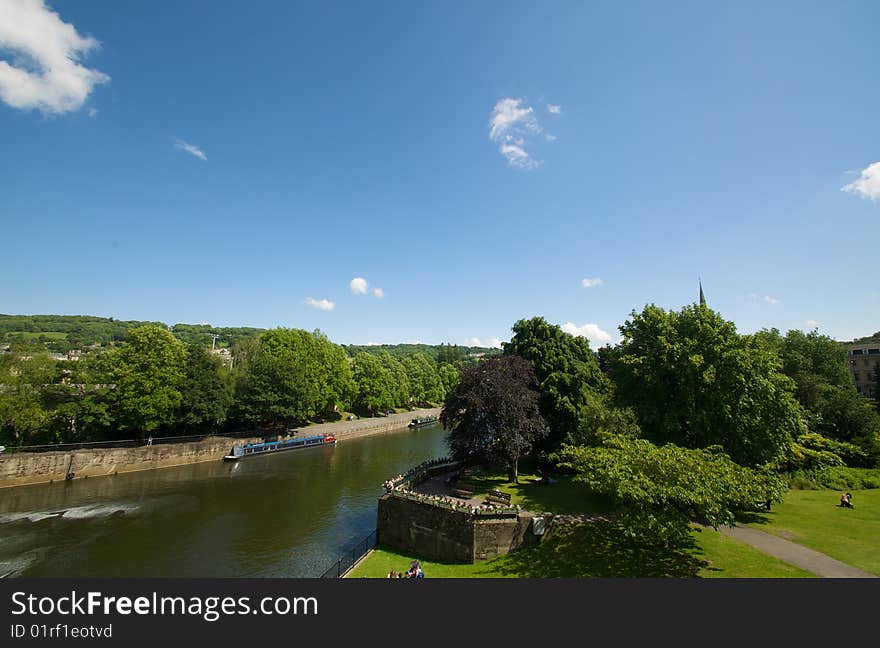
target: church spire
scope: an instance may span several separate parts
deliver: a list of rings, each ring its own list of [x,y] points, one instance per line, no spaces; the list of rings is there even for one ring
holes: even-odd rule
[[[705,306],[706,302],[701,283],[701,280],[698,279],[699,285],[699,303],[701,306]]]

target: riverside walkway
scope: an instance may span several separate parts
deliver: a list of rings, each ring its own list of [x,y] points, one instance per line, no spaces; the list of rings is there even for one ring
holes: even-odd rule
[[[327,423],[309,425],[295,430],[296,436],[309,436],[327,434],[340,438],[364,436],[407,427],[411,419],[432,416],[439,416],[441,408],[418,409],[407,412],[392,414],[387,416],[356,419],[352,421],[345,420]]]

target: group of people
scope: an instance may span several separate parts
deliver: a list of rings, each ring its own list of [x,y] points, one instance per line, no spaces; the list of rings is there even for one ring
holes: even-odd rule
[[[854,508],[854,505],[852,503],[852,498],[851,494],[847,492],[841,495],[840,500],[840,506],[846,508]]]
[[[388,578],[425,578],[419,561],[417,560],[412,561],[409,569],[405,572],[398,572],[393,570],[389,573]]]

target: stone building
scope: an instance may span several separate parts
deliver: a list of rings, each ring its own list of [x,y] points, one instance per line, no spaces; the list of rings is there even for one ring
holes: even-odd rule
[[[849,358],[849,369],[854,381],[857,391],[864,396],[870,398],[880,398],[880,393],[876,393],[876,373],[880,368],[880,340],[866,343],[852,343],[847,345],[847,351]]]

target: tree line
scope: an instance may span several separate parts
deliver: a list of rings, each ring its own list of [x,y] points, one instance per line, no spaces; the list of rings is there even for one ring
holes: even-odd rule
[[[419,352],[398,359],[387,352],[349,354],[318,331],[277,328],[240,340],[233,346],[231,366],[210,352],[208,345],[182,341],[163,325],[148,324],[130,329],[119,345],[85,354],[77,361],[54,361],[46,352],[0,353],[0,444],[12,446],[138,438],[168,435],[216,433],[245,429],[281,430],[315,421],[337,420],[349,411],[358,416],[380,415],[388,410],[438,404],[459,379],[459,367],[456,363],[438,362]]]
[[[640,312],[633,311],[621,328],[622,342],[593,351],[586,339],[572,336],[539,317],[517,321],[503,355],[463,369],[458,386],[446,397],[441,416],[454,458],[507,466],[510,481],[517,481],[520,458],[531,453],[545,469],[570,472],[594,493],[606,497],[616,512],[615,523],[637,543],[670,546],[686,543],[694,519],[715,525],[732,522],[736,513],[780,501],[790,475],[839,467],[862,468],[880,467],[880,415],[875,404],[858,394],[848,373],[846,351],[838,342],[816,332],[765,330],[749,335],[737,333],[735,325],[705,305],[692,305],[673,312],[649,304]]]

